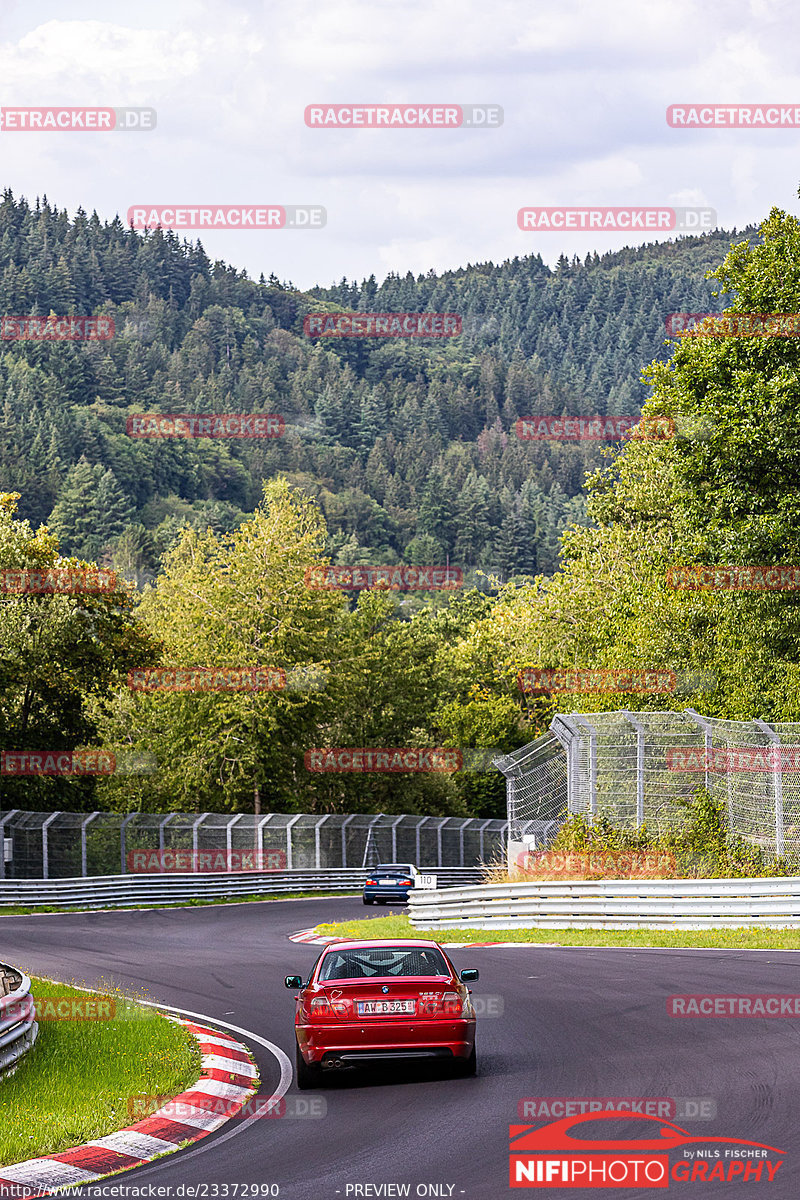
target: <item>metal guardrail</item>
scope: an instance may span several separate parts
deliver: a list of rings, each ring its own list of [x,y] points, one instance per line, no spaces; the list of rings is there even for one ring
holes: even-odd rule
[[[516,929],[523,928],[689,929],[732,928],[747,926],[800,927],[800,877],[745,879],[702,879],[630,881],[544,881],[533,883],[489,885],[410,893],[409,910],[412,925],[417,929],[466,928]]]
[[[38,1034],[38,1028],[33,1000],[30,993],[31,981],[27,976],[4,964],[0,964],[0,971],[5,994],[0,997],[0,1075],[13,1072],[19,1060],[33,1045]]]
[[[0,908],[14,905],[95,908],[113,906],[129,906],[253,895],[289,894],[306,891],[355,891],[361,889],[368,874],[366,868],[326,870],[299,870],[282,872],[198,873],[122,875],[57,879],[7,880],[0,882]],[[436,873],[438,882],[448,885],[476,882],[481,878],[480,868],[451,868],[423,867],[419,870]]]

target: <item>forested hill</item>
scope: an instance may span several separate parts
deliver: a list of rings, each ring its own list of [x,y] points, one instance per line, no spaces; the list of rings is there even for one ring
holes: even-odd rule
[[[273,277],[254,280],[171,233],[140,234],[79,210],[74,220],[44,200],[33,205],[6,192],[0,205],[0,312],[5,314],[108,313],[116,320],[113,340],[79,344],[4,341],[0,365],[0,490],[21,492],[19,515],[57,531],[63,550],[139,575],[154,572],[184,523],[230,529],[259,502],[262,480],[280,472],[318,498],[329,526],[328,551],[336,562],[445,562],[511,576],[555,569],[561,529],[584,518],[583,477],[603,459],[600,444],[522,443],[514,434],[515,418],[533,413],[637,413],[646,393],[638,377],[643,364],[668,354],[664,322],[667,312],[716,310],[705,272],[720,264],[732,241],[755,233],[711,235],[560,263],[552,272],[537,255],[415,278],[410,274],[301,292]],[[449,311],[462,316],[463,335],[447,340],[364,339],[321,344],[303,334],[304,314],[328,306],[366,311]],[[269,441],[140,441],[126,435],[127,415],[150,412],[279,412],[287,423],[284,437]]]

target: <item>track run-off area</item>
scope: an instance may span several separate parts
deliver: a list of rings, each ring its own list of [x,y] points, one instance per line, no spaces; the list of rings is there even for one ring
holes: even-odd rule
[[[647,1098],[680,1102],[675,1121],[694,1135],[747,1139],[781,1148],[784,1162],[775,1178],[670,1182],[670,1191],[696,1197],[763,1196],[769,1200],[797,1200],[800,1188],[800,1017],[679,1019],[668,1014],[669,995],[787,995],[800,993],[800,953],[784,951],[559,948],[525,945],[447,950],[457,969],[479,967],[481,980],[472,986],[478,1013],[478,1076],[452,1079],[421,1069],[335,1077],[316,1093],[299,1092],[294,1081],[294,994],[284,988],[284,975],[307,974],[321,947],[290,942],[287,935],[322,922],[366,915],[359,898],[325,898],[188,908],[0,917],[0,957],[32,974],[93,986],[112,983],[146,992],[149,999],[232,1031],[251,1048],[261,1072],[260,1096],[284,1096],[285,1115],[231,1121],[195,1146],[71,1194],[162,1197],[166,1200],[278,1196],[284,1200],[364,1200],[375,1197],[420,1196],[480,1200],[521,1193],[509,1188],[509,1124],[546,1123],[519,1107],[526,1099]],[[546,1196],[654,1196],[651,1188],[557,1189],[539,1186],[531,1192]],[[710,1101],[713,1119],[681,1118],[680,1103],[690,1099]]]

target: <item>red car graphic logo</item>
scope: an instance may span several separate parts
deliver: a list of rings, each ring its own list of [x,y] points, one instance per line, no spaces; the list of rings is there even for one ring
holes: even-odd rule
[[[744,1139],[693,1135],[681,1127],[657,1117],[639,1113],[632,1114],[630,1110],[608,1110],[601,1112],[568,1117],[537,1128],[529,1125],[509,1125],[510,1151],[515,1154],[533,1152],[561,1152],[584,1153],[588,1151],[666,1151],[695,1143],[703,1144],[718,1143],[741,1145],[765,1149],[781,1155],[785,1152],[773,1146]],[[572,1126],[620,1119],[652,1122],[658,1129],[658,1136],[650,1138],[599,1140],[592,1138],[573,1136],[570,1132]]]

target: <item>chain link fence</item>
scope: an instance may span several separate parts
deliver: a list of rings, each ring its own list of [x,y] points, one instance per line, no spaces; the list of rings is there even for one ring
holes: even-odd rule
[[[590,820],[601,814],[623,827],[634,828],[646,823],[656,834],[675,827],[682,818],[675,799],[690,798],[699,785],[724,802],[731,832],[767,853],[800,864],[800,723],[726,720],[704,717],[690,708],[682,711],[578,713],[555,715],[549,733],[494,763],[506,775],[509,825],[508,860],[514,862],[521,851],[548,843],[568,814],[583,814]]]
[[[276,869],[283,870],[372,867],[379,862],[395,861],[430,867],[473,867],[505,852],[507,822],[497,819],[371,814],[188,814],[33,812],[13,810],[0,813],[4,852],[0,859],[0,879],[51,879],[96,876],[145,871]]]

